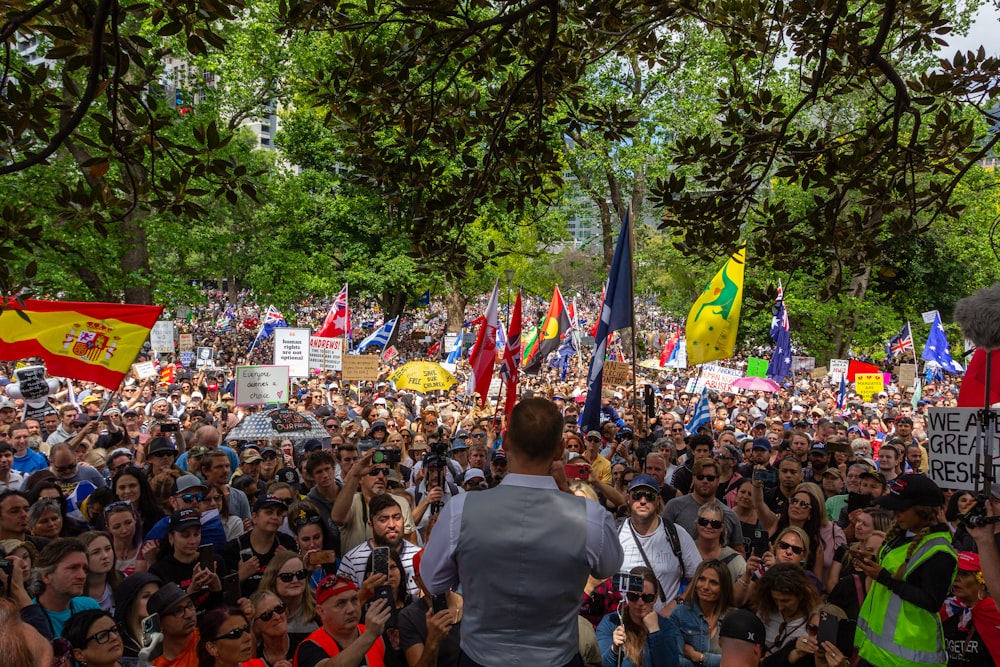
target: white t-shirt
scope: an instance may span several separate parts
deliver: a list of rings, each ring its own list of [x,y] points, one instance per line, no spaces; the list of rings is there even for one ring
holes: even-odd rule
[[[665,600],[657,599],[654,607],[658,612],[680,593],[681,569],[671,546],[661,519],[651,534],[646,536],[640,535],[636,532],[639,542],[663,589]],[[633,532],[630,528],[630,523],[627,519],[619,529],[618,534],[624,555],[621,571],[628,572],[634,567],[646,565],[633,537]],[[675,524],[688,580],[693,576],[702,559],[694,541],[684,528]]]

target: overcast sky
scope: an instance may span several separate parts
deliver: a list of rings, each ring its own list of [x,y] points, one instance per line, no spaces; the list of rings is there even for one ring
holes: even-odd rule
[[[978,13],[967,37],[962,37],[955,35],[950,35],[946,38],[949,43],[948,47],[942,49],[942,55],[952,56],[958,50],[972,50],[977,51],[980,45],[985,47],[987,55],[1000,55],[1000,11],[997,7],[997,0],[992,0],[985,3]]]

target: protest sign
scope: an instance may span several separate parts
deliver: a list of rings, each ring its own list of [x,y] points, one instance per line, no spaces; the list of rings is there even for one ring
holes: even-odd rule
[[[928,476],[941,487],[962,490],[973,490],[975,486],[977,435],[977,408],[930,408],[927,419],[928,433],[927,451],[929,463]],[[992,419],[990,423],[988,442],[990,449],[986,456],[993,461],[992,475],[996,477],[1000,467],[995,457],[996,445],[1000,436],[1000,420]]]
[[[214,350],[210,347],[197,347],[196,369],[209,368],[214,368],[214,363],[213,356]]]
[[[289,395],[289,371],[287,366],[238,366],[236,370],[235,389],[235,405],[255,405],[271,403],[287,403]]]
[[[924,323],[931,324],[935,321],[935,318],[940,318],[939,311],[937,310],[930,310],[922,313],[922,318]]]
[[[288,365],[290,377],[309,377],[309,340],[310,328],[298,328],[284,327],[274,329],[274,366]]]
[[[829,373],[834,384],[839,384],[844,375],[847,373],[849,366],[849,361],[842,359],[831,359],[829,363]]]
[[[398,349],[394,346],[388,346],[384,351],[381,356],[382,361],[388,362],[400,355],[399,354]],[[500,351],[498,347],[498,354]]]
[[[132,367],[133,373],[138,380],[143,380],[152,377],[156,377],[158,373],[153,362],[149,361],[150,362],[135,363]]]
[[[181,365],[186,368],[190,368],[194,361],[194,352],[189,350],[180,352]]]
[[[182,305],[177,307],[176,317],[183,320],[189,317],[191,313],[191,308],[186,305]]]
[[[606,361],[603,370],[602,382],[604,387],[612,387],[626,384],[628,380],[629,364],[624,362],[612,361]]]
[[[188,351],[194,351],[194,345],[193,334],[180,334],[179,339],[179,350],[183,352]]]
[[[378,368],[379,358],[378,354],[351,354],[342,356],[342,379],[345,381],[360,381],[375,380],[378,376],[379,372]]]
[[[699,392],[706,388],[710,390],[722,392],[728,392],[732,391],[732,382],[743,376],[741,371],[710,364],[702,365],[702,370],[695,385],[694,391]]]
[[[153,351],[160,353],[174,353],[174,325],[172,321],[157,321],[150,330],[150,344]]]
[[[829,374],[828,368],[821,366],[816,368],[810,372],[810,377],[815,379],[818,378],[823,378]]]
[[[329,370],[338,371],[342,369],[342,361],[345,339],[311,336],[309,340],[309,367],[314,370],[325,371]]]
[[[898,366],[899,386],[902,387],[912,387],[917,373],[917,364],[901,364]]]
[[[684,391],[689,394],[694,392],[698,382],[698,378],[689,378],[685,386]]]
[[[812,371],[815,367],[815,357],[798,356],[792,356],[792,372],[805,371]]]
[[[750,357],[748,360],[746,374],[747,377],[758,377],[762,378],[766,377],[767,368],[769,364],[767,360],[759,358]]]
[[[884,389],[884,376],[880,373],[858,373],[855,378],[855,384],[856,392],[866,401],[871,400],[873,396]]]

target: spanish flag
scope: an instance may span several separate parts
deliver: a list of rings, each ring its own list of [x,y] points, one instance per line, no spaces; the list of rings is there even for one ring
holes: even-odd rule
[[[730,357],[734,354],[743,293],[745,258],[745,245],[729,259],[695,302],[687,318],[686,331],[686,346],[689,365],[694,365]]]
[[[0,315],[0,359],[14,360],[35,356],[43,358],[49,374],[94,382],[109,388],[117,388],[127,373],[163,309],[159,306],[120,304],[24,300],[23,306],[13,299],[7,299]]]

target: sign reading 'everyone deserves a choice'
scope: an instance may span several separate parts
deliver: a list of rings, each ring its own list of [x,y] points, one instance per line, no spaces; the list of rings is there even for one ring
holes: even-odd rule
[[[271,403],[287,403],[289,396],[289,370],[287,366],[238,366],[236,370],[235,387],[235,405],[257,405]]]
[[[928,476],[941,487],[962,490],[973,490],[975,486],[977,436],[978,420],[976,408],[931,408],[927,415],[928,437],[927,448],[929,463]],[[1000,462],[996,457],[1000,435],[1000,420],[992,419],[987,444],[990,449],[986,456],[992,458],[994,477],[1000,472]]]

